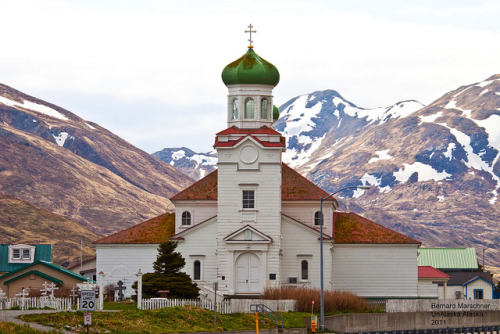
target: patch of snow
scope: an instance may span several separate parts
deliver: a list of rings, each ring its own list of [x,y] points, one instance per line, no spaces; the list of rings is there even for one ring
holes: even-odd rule
[[[184,150],[181,150],[174,152],[171,156],[173,160],[178,160],[183,158],[184,156],[185,158],[185,152]]]
[[[35,119],[33,119],[33,122],[36,123],[38,121]]]
[[[474,171],[470,171],[469,173],[468,171],[468,174],[473,175],[475,175],[475,172]]]
[[[489,201],[495,203],[497,199],[498,195],[498,191],[500,188],[500,178],[493,171],[493,167],[496,162],[500,157],[500,152],[490,165],[486,162],[481,159],[481,156],[473,152],[473,149],[470,144],[471,140],[468,135],[456,129],[449,127],[445,124],[441,124],[449,129],[452,135],[454,135],[458,142],[463,147],[466,152],[467,156],[467,161],[463,161],[467,167],[485,171],[489,173],[494,181],[496,181],[496,186],[492,193],[495,196]],[[491,131],[499,131],[491,129]],[[496,136],[497,133],[498,132],[494,132]]]
[[[197,167],[200,165],[216,165],[218,160],[218,158],[205,155],[196,154],[189,158],[197,163]]]
[[[4,97],[0,96],[0,102],[8,106],[16,107],[20,107],[26,109],[38,112],[49,116],[63,120],[68,120],[68,118],[59,112],[49,107],[39,104],[35,103],[25,100],[21,103],[16,101],[13,101]]]
[[[488,89],[484,89],[479,95],[480,96],[488,92],[489,90]]]
[[[441,196],[437,196],[439,202],[444,202],[445,200],[445,196],[443,195],[439,195]]]
[[[416,212],[419,210],[415,208],[414,207],[413,211]]]
[[[96,128],[90,124],[88,123],[86,123],[87,126],[93,130],[97,129]]]
[[[447,150],[443,155],[450,160],[452,159],[453,155],[453,151],[456,147],[456,144],[452,142],[448,144]]]
[[[380,194],[381,193],[386,193],[391,191],[393,189],[388,185],[384,187],[379,187]]]
[[[435,122],[436,119],[442,116],[443,112],[442,113],[441,111],[437,113],[432,115],[426,116],[419,116],[421,123],[431,123]]]
[[[392,160],[393,158],[394,157],[390,155],[387,153],[391,150],[389,149],[385,149],[387,150],[377,151],[376,150],[375,154],[378,155],[378,157],[374,157],[369,160],[368,163],[372,163],[381,160]]]
[[[62,147],[63,147],[65,142],[69,136],[69,134],[65,132],[60,132],[58,136],[54,135],[53,136],[57,144],[58,145]]]
[[[412,164],[403,163],[404,167],[396,172],[394,174],[396,180],[402,183],[407,182],[411,175],[416,172],[418,173],[418,182],[427,181],[432,180],[439,181],[453,176],[445,172],[439,172],[430,166],[419,162],[416,162]]]
[[[312,154],[318,149],[321,144],[322,140],[325,138],[326,134],[323,135],[323,136],[312,141],[311,140],[311,145],[309,149],[300,152],[295,149],[288,149],[283,155],[283,160],[292,167],[300,166],[308,162]],[[298,140],[300,143],[300,138],[306,136],[299,136]]]
[[[403,118],[407,117],[424,106],[418,102],[414,101],[404,101],[387,108],[361,109],[348,106],[344,108],[345,113],[353,117],[362,118],[366,118],[367,122],[373,123],[377,121],[383,123],[389,119]]]
[[[169,165],[170,164],[172,166],[174,166],[175,162],[174,160],[170,161]]]
[[[3,123],[4,124],[7,126],[9,126],[9,124],[7,124],[4,120]]]
[[[450,101],[444,108],[449,109],[453,109],[457,110],[462,111],[462,116],[464,116],[468,118],[471,118],[471,110],[466,110],[456,106],[456,101],[454,100]]]
[[[486,80],[488,81],[484,81],[476,84],[475,86],[482,87],[484,87],[492,83],[495,80]]]
[[[201,169],[199,170],[200,174],[200,178],[201,180],[204,176],[205,178],[206,171],[203,169]]]
[[[358,198],[362,196],[365,192],[365,190],[357,188],[353,191],[353,195],[352,198]]]
[[[488,135],[489,141],[489,145],[500,151],[500,116],[495,114],[488,116],[488,118],[484,120],[474,120],[480,127],[484,128]]]
[[[322,103],[318,103],[311,108],[307,108],[305,107],[308,101],[308,95],[303,95],[298,98],[295,103],[285,110],[285,112],[289,117],[289,121],[287,121],[285,129],[283,130],[283,134],[288,137],[298,135],[301,133],[308,132],[314,129],[315,125],[311,118],[318,116],[316,115],[321,111]]]

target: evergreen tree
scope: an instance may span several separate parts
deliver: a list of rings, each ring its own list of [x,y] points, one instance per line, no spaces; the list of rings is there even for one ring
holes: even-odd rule
[[[150,298],[159,297],[158,291],[165,290],[169,290],[168,297],[177,298],[197,298],[199,293],[199,288],[192,281],[188,274],[179,271],[185,266],[185,260],[179,252],[174,252],[177,246],[177,243],[170,241],[162,244],[158,247],[158,253],[157,258],[153,265],[154,273],[148,273],[143,275],[143,284],[142,289],[144,298]],[[137,282],[135,282],[131,288],[137,289]]]

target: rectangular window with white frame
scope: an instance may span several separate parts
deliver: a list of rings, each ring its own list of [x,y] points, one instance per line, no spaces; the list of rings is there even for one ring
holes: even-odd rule
[[[255,190],[243,190],[242,193],[242,205],[243,209],[255,209]]]
[[[34,258],[35,252],[36,247],[28,245],[19,244],[17,245],[10,245],[8,249],[9,257],[9,263],[30,263],[34,262]]]

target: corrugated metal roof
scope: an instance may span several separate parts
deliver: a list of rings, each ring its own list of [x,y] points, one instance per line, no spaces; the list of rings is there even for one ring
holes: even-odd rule
[[[419,249],[418,264],[420,266],[431,266],[438,269],[478,269],[478,266],[475,248],[421,248]]]
[[[10,245],[0,245],[0,272],[10,272],[22,267],[26,265],[26,263],[9,263],[9,257],[8,250]],[[40,244],[35,246],[35,253],[34,262],[41,260],[44,261],[51,262],[52,258],[51,259],[51,254],[52,244]]]

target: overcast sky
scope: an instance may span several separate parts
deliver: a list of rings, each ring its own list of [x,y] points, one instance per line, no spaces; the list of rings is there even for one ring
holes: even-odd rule
[[[253,38],[256,53],[277,66],[281,76],[280,84],[274,89],[275,104],[279,106],[295,96],[332,88],[359,107],[370,108],[391,105],[401,100],[414,99],[427,105],[448,91],[463,85],[483,80],[500,71],[500,1],[422,0],[348,0],[247,1],[223,0],[199,1],[140,0],[63,1],[37,0],[0,0],[0,82],[69,110],[85,119],[96,122],[137,146],[151,153],[166,147],[186,146],[198,151],[211,151],[215,132],[225,129],[225,107],[227,90],[219,77],[224,66],[243,55],[248,44],[244,31],[251,22],[257,31]]]

